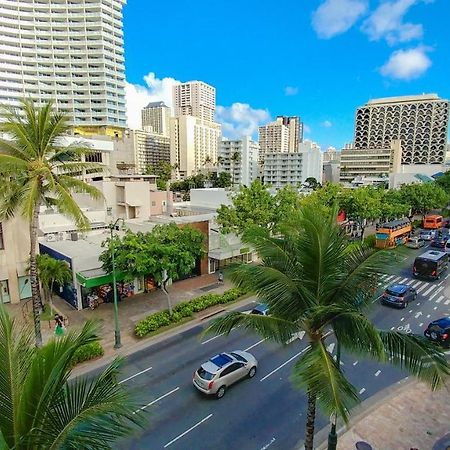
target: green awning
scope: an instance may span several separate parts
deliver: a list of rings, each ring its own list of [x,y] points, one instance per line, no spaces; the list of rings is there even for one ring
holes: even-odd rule
[[[83,287],[88,288],[92,288],[100,286],[107,284],[112,283],[112,273],[106,273],[100,269],[95,269],[93,270],[89,270],[76,273],[76,277],[78,281]],[[116,281],[121,281],[127,278],[127,274],[116,270]]]

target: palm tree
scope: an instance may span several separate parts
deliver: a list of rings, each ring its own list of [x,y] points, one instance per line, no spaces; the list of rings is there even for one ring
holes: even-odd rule
[[[235,184],[235,166],[240,162],[241,158],[241,156],[239,152],[235,151],[232,155],[230,159],[231,163],[231,168],[233,183],[233,187]]]
[[[217,161],[217,165],[220,166],[224,163],[224,157],[222,156],[218,156]]]
[[[256,331],[264,337],[284,344],[298,333],[304,331],[309,344],[293,366],[292,379],[294,385],[305,390],[307,394],[307,416],[305,438],[305,450],[313,450],[316,403],[327,414],[338,415],[347,423],[350,409],[359,401],[357,391],[340,370],[340,366],[327,349],[326,341],[333,334],[339,347],[348,352],[368,356],[385,363],[390,362],[408,370],[412,374],[429,383],[433,389],[441,386],[450,369],[441,351],[420,336],[408,335],[393,331],[378,330],[363,313],[375,295],[380,267],[385,266],[387,254],[370,249],[360,243],[349,245],[343,232],[336,222],[337,208],[327,217],[314,209],[302,207],[290,222],[281,226],[279,235],[273,237],[266,229],[254,228],[244,233],[243,240],[257,251],[261,261],[259,265],[243,265],[235,267],[231,273],[232,280],[239,286],[253,292],[269,306],[272,316],[258,316],[234,312],[215,320],[206,331],[218,333],[228,333],[237,326]]]
[[[64,286],[64,284],[72,279],[72,273],[68,265],[65,261],[55,259],[45,254],[38,254],[36,258],[37,260],[37,266],[38,278],[42,285],[44,296],[44,301],[48,302],[52,312],[53,310],[53,306],[52,302],[53,296],[53,290],[55,283],[60,286]]]
[[[88,321],[80,332],[70,332],[60,338],[51,340],[38,350],[33,344],[33,329],[29,327],[19,329],[2,306],[0,308],[0,358],[2,362],[2,370],[0,378],[1,401],[0,416],[0,445],[2,449],[26,450],[63,449],[109,449],[111,443],[131,432],[136,424],[143,424],[142,417],[133,413],[137,408],[124,386],[118,383],[119,370],[122,360],[117,359],[101,373],[89,379],[78,378],[68,381],[71,371],[74,354],[80,346],[95,342],[98,338],[98,325]]]
[[[92,151],[83,143],[75,143],[68,146],[64,146],[63,137],[70,132],[68,117],[53,110],[51,101],[38,109],[31,100],[23,100],[20,109],[13,108],[5,109],[0,129],[8,138],[0,140],[0,221],[21,214],[30,222],[30,282],[32,290],[32,298],[36,346],[42,346],[42,340],[39,315],[41,302],[37,275],[36,254],[39,209],[42,205],[55,206],[62,213],[73,219],[78,228],[85,229],[89,228],[89,222],[73,198],[71,193],[86,193],[97,199],[102,197],[101,193],[94,187],[75,177],[85,170],[101,168],[98,164],[81,161],[83,157]]]

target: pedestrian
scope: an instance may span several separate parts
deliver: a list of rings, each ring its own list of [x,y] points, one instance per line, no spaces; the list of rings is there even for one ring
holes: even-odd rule
[[[220,271],[218,275],[218,283],[221,284],[223,283],[224,279],[223,273]]]
[[[63,335],[64,333],[64,320],[63,316],[59,315],[60,314],[55,314],[55,336],[59,337]]]

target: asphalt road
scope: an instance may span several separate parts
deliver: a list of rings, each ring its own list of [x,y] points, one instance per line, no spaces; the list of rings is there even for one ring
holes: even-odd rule
[[[288,345],[283,347],[263,340],[258,336],[237,329],[228,336],[213,336],[201,339],[201,327],[196,327],[150,347],[127,358],[122,379],[137,395],[148,418],[148,427],[118,445],[121,449],[220,450],[240,449],[257,450],[275,449],[284,450],[294,449],[304,435],[306,407],[306,398],[303,393],[294,389],[289,380],[291,369],[298,356],[304,351],[307,344],[301,335]],[[412,279],[410,270],[413,258],[425,249],[415,250],[402,249],[403,260],[390,275],[382,275],[379,285],[380,291],[392,283],[406,283],[415,287],[419,294],[417,300],[404,309],[398,310],[375,303],[370,314],[377,326],[383,329],[395,329],[405,332],[421,333],[431,320],[450,313],[450,299],[445,294],[450,272],[441,280],[432,282]],[[246,379],[230,388],[221,400],[207,398],[196,391],[192,384],[192,375],[201,363],[217,353],[237,349],[250,351],[259,361],[258,373],[252,380]],[[368,360],[363,360],[344,354],[342,358],[342,369],[358,390],[362,400],[407,376],[400,370]],[[316,432],[326,425],[327,419],[319,415],[316,422]],[[334,352],[335,344],[331,335],[329,341],[329,351]]]

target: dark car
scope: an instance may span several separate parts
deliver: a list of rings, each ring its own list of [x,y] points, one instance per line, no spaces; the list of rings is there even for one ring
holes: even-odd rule
[[[425,337],[433,341],[443,345],[450,348],[450,317],[445,317],[434,321],[429,324],[427,328],[424,332]]]
[[[448,236],[444,236],[433,239],[431,242],[430,247],[442,249],[445,249],[445,246],[448,239]]]
[[[269,308],[266,304],[260,303],[251,311],[251,314],[262,315],[267,316],[265,315],[269,315]]]
[[[402,308],[406,308],[409,302],[415,300],[417,297],[417,293],[415,289],[407,285],[403,284],[393,284],[386,289],[384,293],[381,297],[381,303],[387,305],[394,306]]]

